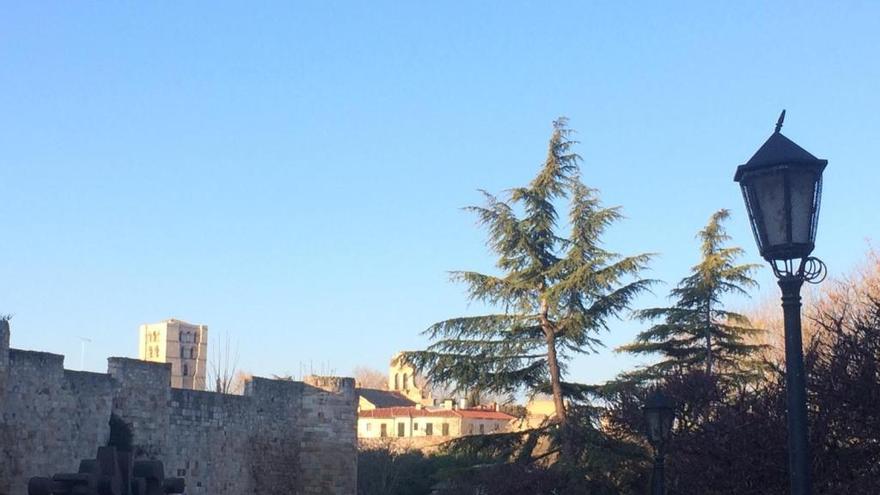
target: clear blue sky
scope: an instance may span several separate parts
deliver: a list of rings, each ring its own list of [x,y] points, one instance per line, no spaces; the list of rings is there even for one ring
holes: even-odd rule
[[[623,253],[661,252],[648,275],[675,283],[697,259],[694,235],[716,208],[732,208],[731,235],[757,260],[733,173],[770,134],[780,109],[789,109],[784,133],[813,153],[829,160],[817,252],[836,273],[856,264],[878,227],[880,104],[880,2],[320,2],[155,2],[132,5],[70,2],[3,3],[0,29],[0,312],[13,312],[13,346],[66,354],[69,368],[79,368],[79,336],[91,337],[85,368],[102,372],[107,355],[136,356],[136,326],[172,317],[205,324],[239,342],[242,367],[258,374],[299,373],[301,363],[329,366],[343,375],[359,364],[383,369],[393,351],[423,347],[419,332],[433,322],[481,309],[467,303],[461,288],[447,282],[447,269],[492,269],[482,233],[460,207],[480,201],[477,187],[497,191],[527,182],[542,161],[553,118],[567,114],[581,141],[585,182],[601,190],[605,203],[623,205],[628,219],[611,229],[606,246]],[[590,383],[608,378],[634,360],[605,352],[575,360],[570,378]],[[640,326],[623,321],[603,337],[610,348],[630,340]],[[758,297],[777,293],[766,269]]]

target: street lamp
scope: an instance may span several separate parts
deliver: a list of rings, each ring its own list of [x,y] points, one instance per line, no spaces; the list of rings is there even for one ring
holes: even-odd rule
[[[651,485],[651,495],[665,495],[664,470],[665,448],[670,437],[674,419],[674,403],[659,390],[655,390],[649,394],[643,407],[646,426],[646,435],[654,450],[654,464]]]
[[[802,345],[800,292],[803,282],[820,283],[826,272],[823,261],[810,256],[814,248],[822,185],[822,174],[828,161],[817,158],[784,136],[780,132],[785,116],[784,109],[776,125],[775,131],[748,162],[738,167],[734,179],[741,186],[751,225],[761,256],[770,263],[782,292],[785,338],[787,415],[790,483],[792,495],[810,495],[809,455],[805,379]]]

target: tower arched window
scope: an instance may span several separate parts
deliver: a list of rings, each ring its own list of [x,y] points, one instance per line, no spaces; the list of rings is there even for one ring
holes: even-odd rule
[[[403,379],[402,388],[406,390],[406,389],[410,388],[408,386],[408,376],[405,372],[403,375]]]
[[[394,390],[398,390],[400,389],[399,378],[399,374],[395,373],[394,378]]]

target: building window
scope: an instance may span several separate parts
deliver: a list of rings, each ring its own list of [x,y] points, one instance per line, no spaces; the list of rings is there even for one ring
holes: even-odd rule
[[[442,426],[442,436],[449,436],[449,424],[447,423],[443,423]]]
[[[405,424],[403,423],[398,423],[397,428],[397,437],[401,437],[405,436]]]
[[[394,390],[398,390],[400,389],[399,380],[399,375],[396,373],[395,372],[394,379]]]
[[[426,423],[425,428],[425,435],[428,436],[432,436],[433,434],[433,424],[431,423]]]
[[[194,348],[193,346],[192,348],[190,348],[189,356],[190,358],[194,358],[195,357]]]
[[[387,424],[384,424],[384,423],[380,425],[380,436],[384,438],[385,437],[387,437]]]
[[[182,367],[183,373],[182,371],[183,376],[188,376],[188,368],[187,364],[183,364],[183,369]]]
[[[418,423],[416,422],[414,423],[413,424],[413,429],[414,431],[418,431],[419,427],[418,428]]]
[[[365,426],[365,431],[369,432],[370,430],[371,432],[371,423],[366,423]]]
[[[484,424],[480,424],[479,427],[479,432],[480,434],[484,434]]]
[[[408,376],[407,374],[403,374],[403,380],[402,387],[405,391],[406,390],[409,388],[408,385]]]

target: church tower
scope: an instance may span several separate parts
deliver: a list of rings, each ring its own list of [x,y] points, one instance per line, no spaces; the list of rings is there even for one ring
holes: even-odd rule
[[[192,324],[174,319],[169,319],[158,323],[140,325],[139,331],[139,359],[153,362],[168,363],[172,364],[171,377],[171,387],[180,388],[196,390],[205,390],[206,386],[207,351],[208,329],[206,325]]]
[[[400,393],[412,401],[425,406],[433,406],[433,399],[430,393],[423,390],[420,384],[421,380],[416,370],[410,365],[405,363],[400,359],[402,354],[398,352],[391,359],[388,376],[388,390]]]

